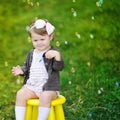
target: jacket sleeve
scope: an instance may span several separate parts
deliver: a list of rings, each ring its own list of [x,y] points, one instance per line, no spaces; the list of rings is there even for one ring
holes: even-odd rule
[[[27,68],[25,64],[23,65],[25,66],[21,66],[21,68],[23,72],[22,76],[26,75],[27,71]]]
[[[24,66],[21,66],[22,71],[23,69],[24,74],[22,75],[26,75],[28,72],[29,68],[30,64],[29,66],[30,62],[31,58],[30,59],[31,52],[32,51],[30,51],[27,56],[26,59],[25,63],[24,61]]]
[[[57,71],[61,71],[64,67],[64,61],[61,55],[61,59],[62,60],[58,61],[54,59],[53,62],[53,69]]]

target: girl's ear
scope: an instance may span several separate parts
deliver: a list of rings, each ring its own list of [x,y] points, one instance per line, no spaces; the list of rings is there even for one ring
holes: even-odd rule
[[[53,40],[54,38],[54,34],[51,34],[50,36],[50,40]]]

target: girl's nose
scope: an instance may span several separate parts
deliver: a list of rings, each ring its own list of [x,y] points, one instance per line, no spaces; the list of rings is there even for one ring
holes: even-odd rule
[[[41,40],[38,40],[38,44],[41,44]]]

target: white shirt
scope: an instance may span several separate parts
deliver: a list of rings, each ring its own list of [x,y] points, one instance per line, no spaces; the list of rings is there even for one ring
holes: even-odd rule
[[[26,84],[24,86],[31,90],[35,92],[38,97],[42,91],[43,85],[47,82],[48,78],[48,74],[44,64],[43,57],[42,57],[45,52],[46,51],[41,52],[37,52],[35,49],[33,53],[33,58],[30,69],[30,74],[29,79],[28,79]]]

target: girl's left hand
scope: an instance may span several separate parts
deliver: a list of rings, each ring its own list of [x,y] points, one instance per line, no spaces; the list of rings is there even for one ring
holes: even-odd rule
[[[58,61],[62,60],[61,59],[61,57],[59,52],[55,50],[50,50],[48,51],[47,51],[45,55],[46,57],[46,58],[50,59],[54,58]]]

